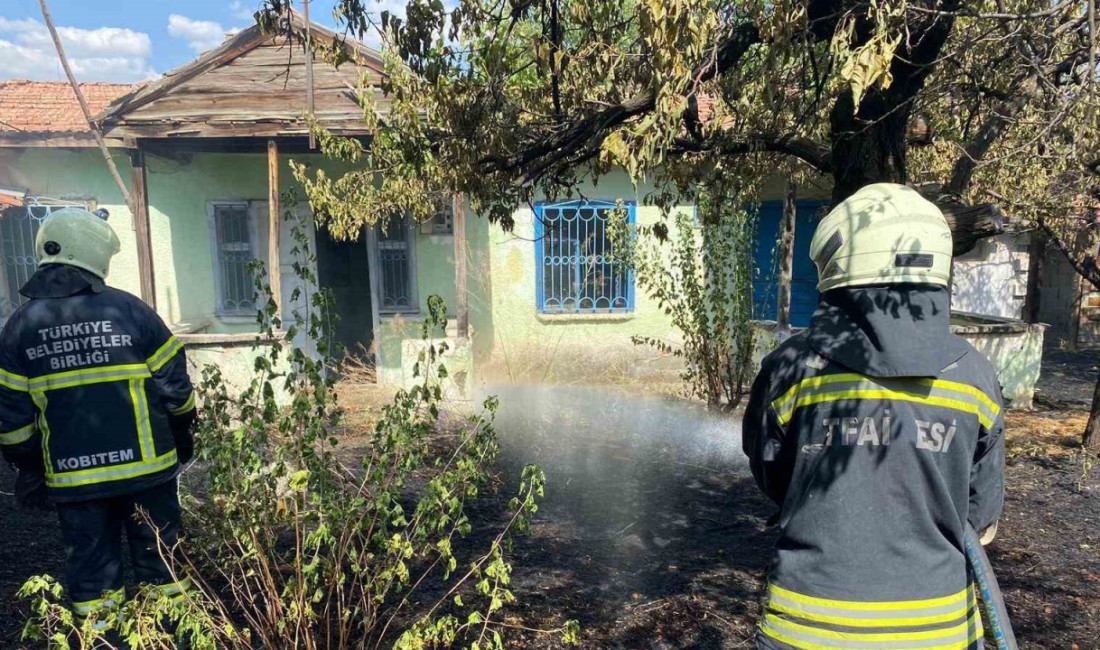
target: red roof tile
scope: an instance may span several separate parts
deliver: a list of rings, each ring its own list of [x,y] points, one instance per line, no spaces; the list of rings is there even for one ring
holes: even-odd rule
[[[67,82],[44,82],[15,79],[0,82],[0,133],[17,131],[34,132],[86,132],[88,128],[75,94]],[[82,83],[80,86],[93,116],[101,111],[115,99],[133,89],[132,85],[107,83]]]

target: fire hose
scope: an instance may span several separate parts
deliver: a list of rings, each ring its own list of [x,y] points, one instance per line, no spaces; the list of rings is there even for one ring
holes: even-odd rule
[[[972,571],[994,639],[996,650],[1019,650],[1000,588],[988,557],[980,541],[980,536],[968,523],[965,534],[965,548],[967,559]]]

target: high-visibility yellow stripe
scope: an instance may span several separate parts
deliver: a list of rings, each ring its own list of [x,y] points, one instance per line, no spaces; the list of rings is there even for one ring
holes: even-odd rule
[[[889,611],[923,609],[966,602],[969,589],[946,596],[928,599],[900,601],[870,601],[866,602],[838,600],[817,597],[801,594],[784,588],[774,584],[770,584],[767,590],[790,600],[811,605],[859,611]]]
[[[939,379],[934,379],[924,378],[915,380],[918,384],[929,386],[936,389],[948,390],[966,393],[978,399],[980,403],[988,409],[991,415],[995,417],[1000,411],[1000,406],[981,390],[971,385]]]
[[[937,391],[960,393],[976,401],[972,406],[960,410],[977,415],[984,426],[990,427],[1000,411],[999,405],[978,388],[969,385],[947,380],[926,378],[879,380],[855,373],[840,373],[810,378],[797,383],[770,404],[783,425],[793,417],[793,412],[800,406],[842,398],[808,401],[804,400],[810,396],[801,393],[816,395],[840,393],[834,390],[825,394],[813,390],[836,383],[870,383],[870,388],[859,388],[850,390],[886,390],[909,396],[904,401],[920,402],[957,409],[957,404],[967,404],[968,400],[939,395],[928,395],[907,389],[907,384]]]
[[[855,627],[902,627],[909,626],[913,627],[931,624],[953,621],[965,616],[968,610],[965,604],[952,611],[938,614],[922,616],[877,618],[868,618],[850,617],[819,613],[784,604],[779,602],[772,601],[766,606],[770,610],[792,615],[805,620]]]
[[[782,396],[772,402],[772,408],[778,413],[783,411],[787,403],[795,399],[796,395],[801,391],[833,383],[838,383],[864,380],[866,376],[850,373],[841,373],[837,374],[818,376],[804,380],[795,384]]]
[[[975,613],[966,625],[975,625],[966,641],[950,642],[945,644],[912,646],[911,648],[900,648],[895,650],[969,650],[984,634],[980,619]],[[780,641],[800,650],[837,650],[847,647],[843,645],[816,643],[795,638],[786,634],[781,631],[769,626],[765,623],[761,625],[761,631],[770,638]]]
[[[75,602],[73,604],[74,611],[81,615],[86,615],[98,609],[102,609],[122,603],[125,599],[125,593],[123,589],[119,589],[114,591],[106,592],[104,597],[85,601]]]
[[[36,425],[32,424],[25,426],[10,432],[0,433],[0,445],[14,445],[19,444],[28,440],[33,436],[36,430]]]
[[[0,385],[15,391],[26,392],[28,389],[28,378],[5,370],[0,367]]]
[[[32,391],[54,390],[84,385],[149,377],[151,373],[145,364],[124,364],[126,365],[106,366],[70,371],[40,376],[31,380],[30,387]]]
[[[829,393],[813,394],[799,397],[796,401],[794,407],[784,416],[779,417],[780,424],[786,424],[793,417],[793,413],[800,407],[820,403],[850,399],[886,399],[926,404],[960,411],[975,415],[983,426],[989,428],[993,426],[993,420],[975,404],[959,400],[936,396],[928,396],[885,389],[873,389],[863,390],[857,389]]]
[[[44,392],[32,392],[31,397],[39,412],[38,419],[38,426],[42,433],[42,450],[45,467],[47,468],[47,475],[51,471],[52,465],[49,445],[50,429],[46,417],[46,412],[48,404],[48,399]]]
[[[155,450],[150,426],[148,409],[145,397],[144,379],[129,380],[129,389],[141,451],[142,459],[147,461],[155,457]]]
[[[823,640],[831,640],[868,643],[873,642],[912,642],[944,640],[950,637],[970,634],[972,621],[969,619],[954,626],[931,630],[916,631],[862,632],[840,631],[809,626],[786,620],[774,614],[765,613],[762,627],[767,635],[768,630],[778,628],[780,632],[794,633]],[[944,645],[929,646],[925,644],[916,644],[913,648],[965,648],[965,640]],[[796,647],[804,647],[805,641],[796,641]],[[978,615],[976,611],[971,613],[971,619]],[[834,646],[823,644],[823,647],[833,648]]]
[[[175,409],[169,409],[169,413],[173,415],[182,415],[195,409],[195,396],[194,391],[192,391],[183,405]]]
[[[150,371],[155,372],[165,365],[169,361],[183,348],[183,344],[173,335],[152,355],[145,361]]]
[[[173,449],[167,453],[149,461],[138,461],[122,465],[113,465],[69,472],[53,473],[51,467],[47,474],[47,486],[57,488],[65,488],[102,483],[139,477],[167,469],[173,466],[178,461],[176,450]]]
[[[191,589],[191,581],[189,577],[184,577],[181,581],[175,582],[157,586],[156,589],[163,595],[175,598],[183,597],[187,591]]]

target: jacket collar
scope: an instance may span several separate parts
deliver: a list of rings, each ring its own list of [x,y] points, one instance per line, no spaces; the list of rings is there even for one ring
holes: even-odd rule
[[[80,268],[64,264],[48,264],[40,267],[36,272],[23,286],[20,290],[21,295],[31,299],[44,298],[63,298],[86,292],[97,293],[103,291],[105,285],[103,280],[97,276]]]
[[[886,286],[846,288],[827,291],[822,295],[808,332],[809,344],[822,356],[861,374],[873,377],[938,377],[948,367],[963,357],[970,349],[967,343],[950,333],[950,295],[946,288],[923,285],[898,284]]]

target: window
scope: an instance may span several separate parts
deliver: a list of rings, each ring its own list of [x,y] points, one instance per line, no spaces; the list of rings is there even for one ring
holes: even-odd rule
[[[41,223],[54,211],[67,207],[78,207],[95,210],[95,201],[82,201],[52,200],[49,205],[37,204],[38,199],[30,199],[33,203],[29,205],[10,207],[0,212],[0,327],[17,308],[27,300],[18,291],[37,270],[36,237]]]
[[[454,235],[453,222],[453,208],[450,204],[439,210],[431,219],[421,224],[421,234],[449,236]]]
[[[26,299],[19,293],[19,289],[27,282],[37,269],[35,241],[40,224],[50,212],[50,208],[45,206],[17,206],[6,209],[0,215],[0,326],[4,323],[11,315]]]
[[[634,309],[634,286],[632,273],[621,261],[616,259],[608,230],[608,222],[616,207],[615,203],[595,201],[577,201],[559,204],[540,204],[536,206],[535,240],[536,250],[536,297],[538,311],[545,313],[577,313],[628,312]],[[632,202],[625,205],[629,223],[634,224],[636,205]]]
[[[250,266],[254,258],[255,229],[247,202],[225,202],[211,204],[210,209],[215,242],[215,252],[217,299],[217,314],[224,316],[256,316],[256,303],[253,276]]]
[[[377,247],[378,270],[380,277],[378,284],[380,293],[379,300],[379,311],[386,314],[401,313],[414,313],[419,311],[416,287],[415,266],[415,231],[408,218],[396,217],[377,230],[375,239]]]

